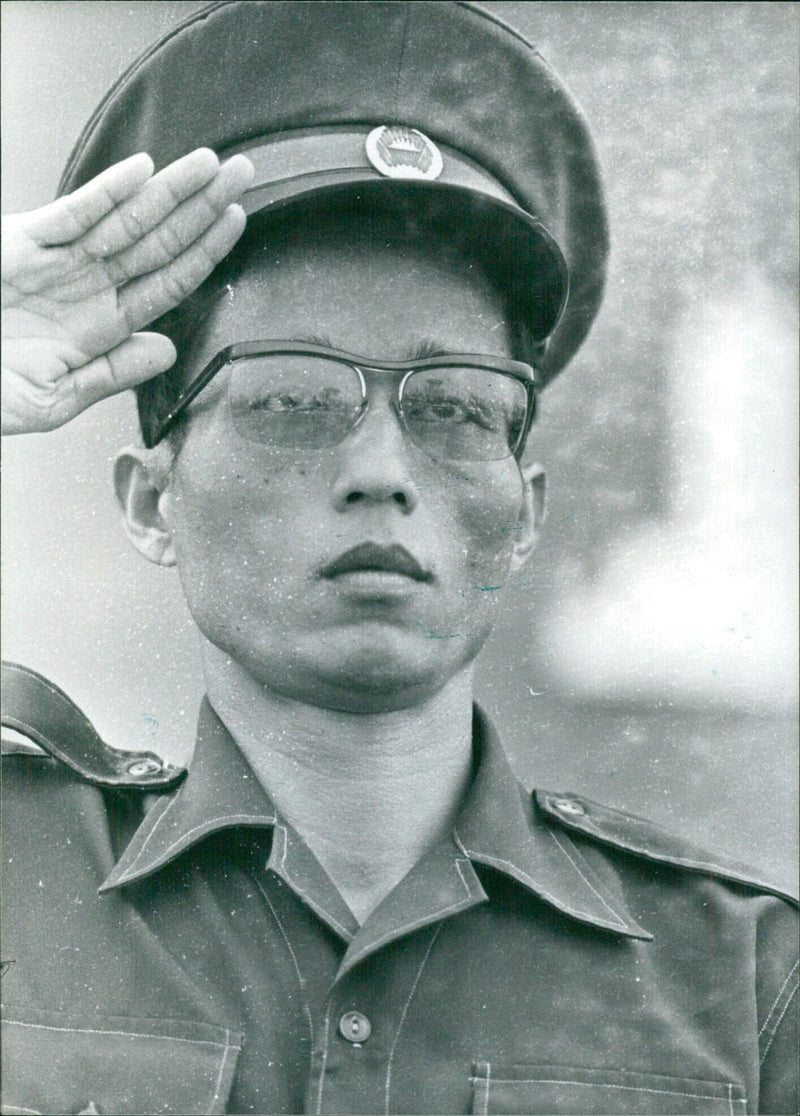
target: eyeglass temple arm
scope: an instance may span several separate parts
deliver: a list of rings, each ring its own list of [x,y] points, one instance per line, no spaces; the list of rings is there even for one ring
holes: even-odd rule
[[[232,345],[221,350],[208,364],[198,378],[191,383],[179,396],[175,403],[164,418],[157,426],[151,437],[148,448],[152,448],[162,440],[176,419],[183,411],[203,390],[230,359],[236,346]]]

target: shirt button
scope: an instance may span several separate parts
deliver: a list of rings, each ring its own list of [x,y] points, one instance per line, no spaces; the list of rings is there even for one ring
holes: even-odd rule
[[[555,798],[550,801],[553,808],[563,814],[578,816],[585,814],[585,810],[581,804],[569,798]]]
[[[339,1021],[339,1031],[343,1038],[352,1043],[357,1044],[365,1042],[371,1034],[371,1025],[367,1017],[358,1011],[351,1011],[342,1015]]]

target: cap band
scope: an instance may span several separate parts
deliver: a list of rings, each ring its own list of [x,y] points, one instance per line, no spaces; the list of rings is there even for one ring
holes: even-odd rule
[[[356,181],[381,180],[385,178],[373,165],[367,155],[366,142],[373,131],[372,127],[357,128],[332,126],[327,128],[296,130],[259,138],[226,150],[224,156],[245,153],[255,167],[255,177],[243,200],[243,207],[249,215],[278,198],[304,192],[297,189],[298,179],[309,178],[309,189],[314,187],[316,179],[323,179],[326,185]],[[443,168],[435,180],[436,186],[456,186],[518,208],[518,204],[510,193],[483,168],[459,151],[437,142],[436,147],[442,156]]]

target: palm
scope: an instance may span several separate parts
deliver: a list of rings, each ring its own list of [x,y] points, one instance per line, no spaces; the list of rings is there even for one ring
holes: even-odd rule
[[[134,385],[172,365],[175,355],[172,343],[159,334],[137,332],[184,299],[228,252],[244,227],[243,211],[231,203],[246,187],[253,169],[239,156],[221,167],[212,152],[200,149],[153,177],[149,157],[139,155],[117,165],[72,195],[39,210],[3,219],[2,305],[3,309],[3,433],[49,430],[60,425],[100,398]]]
[[[73,248],[43,248],[23,233],[18,246],[9,244],[9,236],[4,234],[6,260],[16,248],[24,265],[7,279],[3,275],[3,296],[5,355],[9,365],[43,385],[120,344],[132,330],[128,329],[117,298],[117,290],[103,261],[79,261]]]

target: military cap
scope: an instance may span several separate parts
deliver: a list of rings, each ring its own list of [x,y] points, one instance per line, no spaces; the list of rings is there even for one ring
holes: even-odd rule
[[[71,192],[112,163],[144,149],[160,168],[198,146],[210,146],[222,157],[242,151],[255,163],[256,177],[242,204],[253,215],[333,190],[404,192],[412,197],[435,190],[456,221],[467,220],[504,261],[503,272],[535,340],[551,339],[539,370],[544,383],[563,368],[586,336],[601,301],[607,245],[604,199],[595,152],[584,118],[563,83],[528,41],[492,14],[466,3],[391,0],[295,2],[223,0],[194,13],[163,36],[122,75],[93,114],[70,157],[59,192]]]

